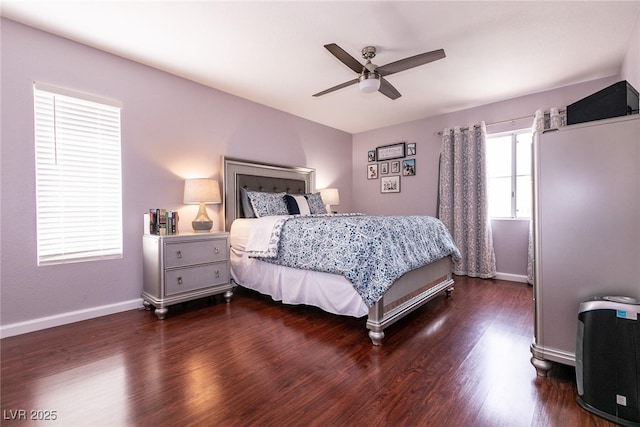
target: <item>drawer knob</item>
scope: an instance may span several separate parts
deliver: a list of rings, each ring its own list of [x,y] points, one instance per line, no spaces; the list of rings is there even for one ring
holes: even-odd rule
[[[217,269],[215,272],[215,278],[219,278],[220,277],[220,273]]]
[[[177,253],[177,258],[180,259],[182,258],[182,255],[180,250],[178,250]]]
[[[214,252],[215,254],[219,254],[219,249],[218,247],[214,247]]]
[[[177,279],[177,283],[180,285],[184,284],[183,283],[183,280],[181,276],[180,275]]]

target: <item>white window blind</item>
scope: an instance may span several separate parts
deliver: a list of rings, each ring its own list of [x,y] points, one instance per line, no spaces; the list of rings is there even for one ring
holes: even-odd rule
[[[111,101],[105,101],[36,83],[34,87],[37,224],[38,265],[116,258],[122,258],[122,205],[120,107]]]

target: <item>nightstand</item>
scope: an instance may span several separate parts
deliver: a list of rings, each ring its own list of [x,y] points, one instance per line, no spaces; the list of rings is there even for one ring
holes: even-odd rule
[[[172,235],[143,235],[143,291],[141,296],[146,310],[155,307],[155,313],[159,319],[164,319],[170,305],[222,293],[229,303],[233,294],[230,281],[228,232],[213,232],[211,233],[183,233]]]

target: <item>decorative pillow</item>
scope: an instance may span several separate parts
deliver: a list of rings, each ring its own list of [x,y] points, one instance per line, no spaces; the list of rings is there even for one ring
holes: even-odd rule
[[[281,215],[287,215],[289,214],[284,200],[285,192],[277,193],[272,193],[251,191],[247,191],[247,194],[252,206],[255,216],[259,217]]]
[[[305,196],[307,199],[311,214],[327,214],[325,205],[322,200],[321,195],[318,191],[317,193],[307,194]]]
[[[298,214],[303,215],[308,215],[311,213],[307,199],[304,195],[288,195],[288,194],[284,196],[288,211],[290,215],[294,215]]]
[[[245,188],[241,188],[241,204],[244,215],[244,218],[255,218],[255,214],[252,206],[248,196],[248,190]]]

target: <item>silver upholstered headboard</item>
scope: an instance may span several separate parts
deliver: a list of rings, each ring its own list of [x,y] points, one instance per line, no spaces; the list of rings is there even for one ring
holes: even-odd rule
[[[243,216],[239,189],[244,188],[255,191],[276,192],[286,192],[292,194],[302,194],[315,192],[315,170],[310,168],[286,166],[262,163],[253,161],[237,159],[223,156],[222,161],[224,186],[223,209],[225,231],[229,231],[233,220]]]

